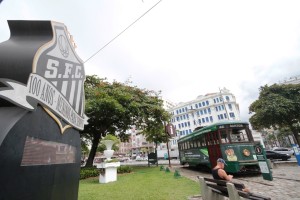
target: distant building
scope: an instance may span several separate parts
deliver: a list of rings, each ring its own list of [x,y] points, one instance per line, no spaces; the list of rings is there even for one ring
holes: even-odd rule
[[[144,135],[140,134],[140,131],[135,129],[137,128],[135,126],[131,126],[133,127],[125,133],[130,135],[129,140],[128,142],[122,142],[119,146],[119,150],[115,153],[118,154],[123,154],[123,155],[132,157],[134,160],[136,157],[137,156],[148,156],[144,153],[154,152],[155,150],[155,144],[151,142],[146,141],[146,139]]]
[[[198,127],[206,126],[216,122],[227,120],[240,120],[240,114],[239,105],[236,101],[235,96],[228,89],[224,88],[218,92],[210,93],[203,95],[199,95],[196,99],[186,102],[182,102],[175,106],[168,109],[168,111],[172,116],[171,122],[175,127],[178,135],[170,140],[170,148],[173,155],[178,155],[178,149],[177,140],[182,137],[191,133]]]
[[[288,79],[283,80],[285,81],[280,81],[279,84],[300,84],[300,75],[296,75],[298,76],[291,77]]]

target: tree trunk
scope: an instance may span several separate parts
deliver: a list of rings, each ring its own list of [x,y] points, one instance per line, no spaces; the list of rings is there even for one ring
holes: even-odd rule
[[[158,166],[158,161],[157,148],[157,142],[155,142],[155,147],[156,161],[156,166]]]
[[[296,140],[295,142],[300,146],[300,142],[299,144],[300,140],[300,136],[298,135],[298,131],[294,132],[293,131],[294,137]]]
[[[89,154],[87,162],[85,166],[86,167],[92,167],[93,165],[94,158],[96,154],[97,148],[98,147],[101,135],[100,133],[96,133],[94,134],[93,135],[92,146]]]

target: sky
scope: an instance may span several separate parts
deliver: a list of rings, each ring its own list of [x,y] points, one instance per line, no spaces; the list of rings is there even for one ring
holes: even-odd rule
[[[64,23],[73,37],[77,46],[76,52],[84,62],[86,74],[123,82],[130,79],[133,85],[150,90],[160,91],[163,98],[176,103],[194,100],[197,96],[215,92],[219,92],[219,88],[227,88],[235,95],[240,107],[241,119],[248,121],[250,116],[248,109],[249,105],[258,98],[260,86],[269,85],[300,75],[300,1],[254,0],[250,1],[230,0],[225,1],[183,0],[91,0],[84,1],[69,0],[3,0],[0,6],[0,42],[8,40],[10,36],[7,20],[50,20]]]

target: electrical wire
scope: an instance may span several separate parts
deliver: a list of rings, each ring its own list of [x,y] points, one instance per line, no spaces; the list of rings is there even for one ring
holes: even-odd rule
[[[143,17],[155,7],[163,0],[160,0],[154,5],[138,18],[133,22],[117,35],[112,39],[96,52],[85,61],[83,62],[85,63],[95,56],[102,50],[117,38],[133,25],[139,20]]]

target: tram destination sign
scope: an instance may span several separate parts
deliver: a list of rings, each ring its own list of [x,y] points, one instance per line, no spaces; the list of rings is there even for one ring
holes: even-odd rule
[[[226,124],[224,125],[220,125],[219,124],[218,129],[231,128],[245,128],[249,126],[246,124]]]

